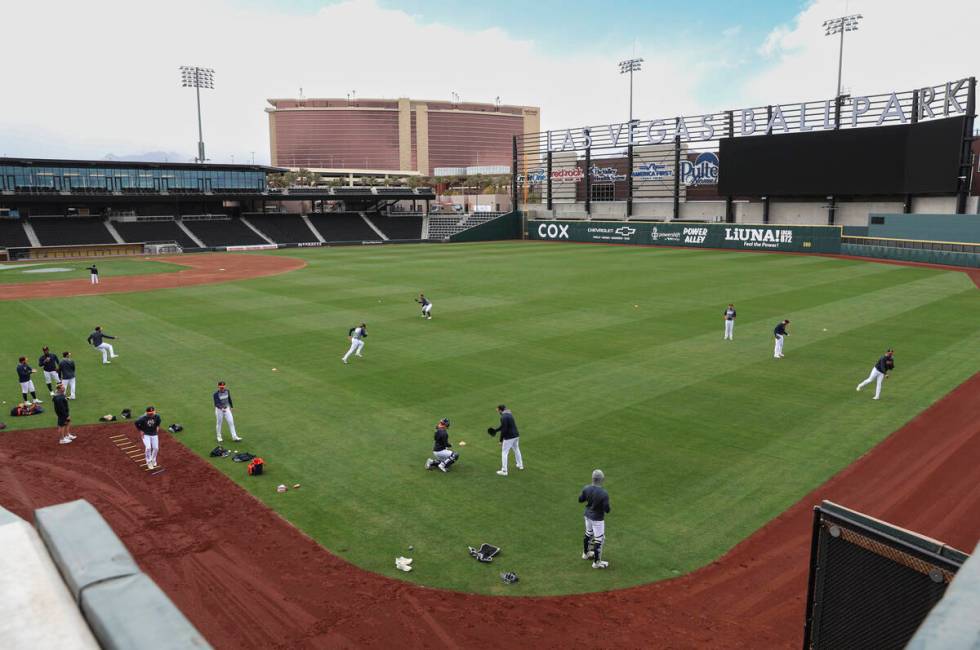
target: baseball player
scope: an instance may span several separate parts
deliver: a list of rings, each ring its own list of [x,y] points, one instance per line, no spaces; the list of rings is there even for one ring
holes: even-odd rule
[[[39,358],[38,363],[43,371],[45,380],[50,396],[54,396],[54,388],[60,383],[59,370],[59,363],[56,355],[52,354],[47,347],[42,347],[42,354]]]
[[[94,262],[92,266],[86,268],[90,273],[90,278],[91,284],[99,284],[99,272]]]
[[[68,399],[75,400],[76,369],[74,360],[71,357],[71,352],[65,351],[62,359],[59,364],[59,374],[61,378],[61,382],[64,386],[69,394]]]
[[[604,541],[604,516],[610,512],[609,495],[602,485],[604,481],[604,473],[599,469],[595,469],[592,473],[592,483],[584,487],[578,499],[579,503],[586,503],[586,508],[584,513],[585,525],[585,535],[583,539],[583,560],[593,559],[592,568],[597,569],[604,569],[608,567],[608,562],[601,559],[602,548]]]
[[[227,420],[233,441],[240,441],[244,439],[239,437],[236,432],[232,410],[233,404],[230,392],[227,388],[225,382],[221,381],[217,383],[217,389],[213,394],[213,400],[215,408],[216,424],[216,435],[218,444],[223,442],[222,433],[223,422]]]
[[[37,397],[34,385],[31,376],[36,371],[27,364],[27,359],[23,356],[19,358],[19,363],[16,368],[22,394],[23,402],[28,402],[27,395],[30,394],[34,403],[42,402]]]
[[[349,339],[351,342],[350,348],[342,358],[344,364],[348,364],[348,359],[352,353],[356,353],[356,356],[362,357],[362,350],[364,346],[364,340],[367,336],[366,327],[366,323],[362,323],[358,326],[354,327],[349,330]]]
[[[102,330],[101,326],[97,326],[94,331],[90,334],[87,340],[92,346],[101,351],[103,360],[103,364],[107,364],[112,363],[107,359],[119,357],[114,352],[113,346],[105,342],[104,339],[115,339],[116,337],[105,334]]]
[[[736,316],[736,311],[733,304],[731,302],[723,313],[725,327],[725,331],[723,340],[733,340],[733,333]]]
[[[449,443],[448,434],[448,430],[450,423],[449,418],[443,418],[438,423],[434,435],[434,443],[433,447],[432,458],[427,459],[425,469],[429,470],[437,467],[443,472],[447,472],[449,467],[457,461],[459,457],[458,453],[451,450],[452,445]]]
[[[145,450],[145,456],[147,469],[151,470],[157,467],[156,463],[159,447],[159,440],[158,431],[161,424],[161,419],[153,406],[148,406],[142,416],[135,421],[135,426],[141,435]]]
[[[75,440],[76,436],[70,433],[69,429],[71,420],[68,402],[65,396],[65,388],[63,384],[58,384],[52,401],[55,413],[57,417],[57,428],[60,444],[68,444]]]
[[[424,295],[423,293],[420,293],[418,299],[415,301],[421,305],[421,316],[426,319],[430,319],[432,318],[431,314],[432,304]]]
[[[502,463],[502,468],[495,473],[501,476],[507,476],[509,454],[512,448],[515,456],[516,468],[523,471],[524,467],[521,452],[519,446],[519,432],[513,414],[505,405],[501,404],[497,408],[500,418],[500,425],[496,428],[488,427],[488,434],[493,435],[499,432],[500,436]]]
[[[878,400],[880,396],[883,380],[887,378],[888,371],[894,369],[894,349],[888,349],[884,355],[880,357],[873,367],[867,379],[857,385],[856,390],[859,391],[865,386],[876,380],[876,388],[875,395],[873,399]]]
[[[782,358],[785,356],[782,354],[784,338],[789,335],[787,328],[790,322],[789,320],[782,320],[774,329],[775,344],[774,349],[774,358]]]

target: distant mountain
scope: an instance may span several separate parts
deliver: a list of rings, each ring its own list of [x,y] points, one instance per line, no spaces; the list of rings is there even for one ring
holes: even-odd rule
[[[111,153],[104,155],[103,160],[108,161],[147,162],[193,162],[193,156],[189,156],[173,152],[154,151],[135,154],[116,155]]]

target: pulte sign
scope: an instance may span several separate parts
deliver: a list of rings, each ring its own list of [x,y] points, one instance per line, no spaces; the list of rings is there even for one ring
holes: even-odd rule
[[[836,226],[813,226],[654,223],[528,221],[528,238],[539,240],[652,245],[794,252],[840,253],[841,228]]]

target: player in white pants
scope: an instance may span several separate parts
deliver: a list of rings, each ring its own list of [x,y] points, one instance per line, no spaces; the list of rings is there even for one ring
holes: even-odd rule
[[[432,457],[426,460],[425,469],[429,470],[437,468],[443,472],[447,472],[449,468],[458,460],[459,454],[452,450],[448,437],[448,430],[450,423],[449,418],[443,418],[438,422],[434,437],[434,441]]]
[[[99,271],[94,263],[91,267],[86,267],[90,272],[90,280],[91,284],[99,284]]]
[[[213,400],[215,408],[216,424],[216,436],[218,444],[223,442],[222,433],[223,422],[227,421],[233,441],[240,441],[243,439],[237,435],[232,411],[233,407],[232,399],[229,391],[226,386],[225,382],[218,382],[217,389],[213,395]]]
[[[142,436],[142,440],[145,450],[145,457],[147,469],[150,470],[157,468],[157,457],[159,449],[159,428],[161,424],[161,419],[152,405],[146,408],[145,414],[135,421],[135,426]]]
[[[876,389],[874,399],[876,400],[880,399],[882,384],[883,380],[887,378],[888,371],[894,368],[894,349],[889,349],[876,363],[873,367],[868,377],[855,388],[858,392],[865,386],[874,381],[876,382]]]
[[[359,357],[362,357],[362,350],[364,346],[364,340],[367,336],[366,327],[366,323],[361,323],[360,325],[349,330],[349,339],[351,343],[349,350],[342,358],[343,363],[348,364],[348,359],[352,353]]]
[[[519,432],[513,414],[505,405],[501,404],[497,408],[500,418],[500,427],[488,427],[488,434],[493,435],[499,432],[501,436],[500,442],[501,446],[502,468],[496,472],[499,476],[508,476],[508,462],[510,451],[513,450],[517,469],[523,470],[524,466],[519,444]]]
[[[592,560],[593,569],[604,569],[608,567],[608,562],[602,560],[602,549],[604,542],[604,518],[610,511],[609,496],[606,490],[602,487],[604,480],[604,473],[599,469],[592,471],[592,481],[590,485],[585,486],[579,496],[578,501],[587,505],[584,513],[585,527],[585,535],[583,541],[583,549],[582,560]]]
[[[422,306],[421,309],[421,316],[426,319],[431,319],[432,303],[420,292],[419,297],[416,301],[418,303]]]
[[[736,315],[736,311],[733,304],[730,303],[723,313],[725,326],[725,332],[723,340],[733,340],[733,333]]]
[[[64,351],[62,359],[59,364],[59,374],[61,378],[61,382],[64,386],[68,395],[67,399],[75,400],[76,370],[75,364],[70,352]]]
[[[115,337],[105,334],[102,330],[101,326],[97,326],[93,332],[89,336],[87,341],[102,353],[103,364],[110,364],[109,358],[115,358],[119,356],[115,354],[113,346],[105,342],[104,339],[115,339]]]
[[[790,322],[789,320],[783,320],[775,327],[774,332],[775,343],[774,348],[774,358],[781,358],[785,355],[782,354],[784,339],[788,334],[787,327]]]

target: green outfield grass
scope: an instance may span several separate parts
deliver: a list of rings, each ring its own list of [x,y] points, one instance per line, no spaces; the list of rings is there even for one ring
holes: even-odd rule
[[[43,345],[74,350],[79,369],[75,422],[93,421],[101,413],[156,404],[167,422],[182,422],[182,441],[203,457],[215,444],[211,393],[220,378],[230,383],[244,448],[265,458],[268,475],[253,479],[229,459],[208,460],[340,557],[372,571],[427,585],[487,593],[550,594],[606,590],[678,576],[712,561],[963,381],[980,367],[980,293],[964,273],[820,257],[545,243],[501,243],[292,250],[310,266],[286,275],[220,285],[66,299],[1,303],[0,350],[7,366],[0,390],[9,403],[19,398],[14,368],[20,353],[36,359]],[[580,559],[583,522],[577,495],[596,466],[606,471],[613,510],[607,521],[606,572],[596,571]],[[501,401],[514,409],[527,471],[499,478],[499,446],[484,433]],[[423,471],[438,418],[452,418],[451,437],[462,457],[449,474]],[[896,369],[878,403],[853,389],[887,346],[896,347]],[[103,367],[84,340],[95,323],[114,335],[119,359]],[[348,328],[364,319],[369,326],[364,358],[341,364]],[[783,317],[793,320],[783,360],[772,358],[772,327]],[[465,547],[491,542],[504,549],[492,566],[471,560]],[[723,341],[722,310],[734,301],[739,313],[734,342]],[[421,289],[434,301],[433,321],[422,320],[413,299]],[[54,425],[52,415],[9,420],[10,429]],[[416,571],[403,575],[392,566],[396,555],[414,556]],[[522,582],[508,588],[498,578],[502,571],[516,571]],[[302,483],[302,489],[277,495],[277,483]],[[52,441],[51,454],[72,454]]]
[[[80,279],[88,280],[90,275],[87,269],[92,264],[93,260],[33,261],[11,263],[0,263],[0,285],[17,283]],[[170,263],[133,258],[94,260],[100,272],[100,279],[112,277],[154,274],[174,272],[182,270],[186,267]],[[68,269],[55,271],[50,269]]]

